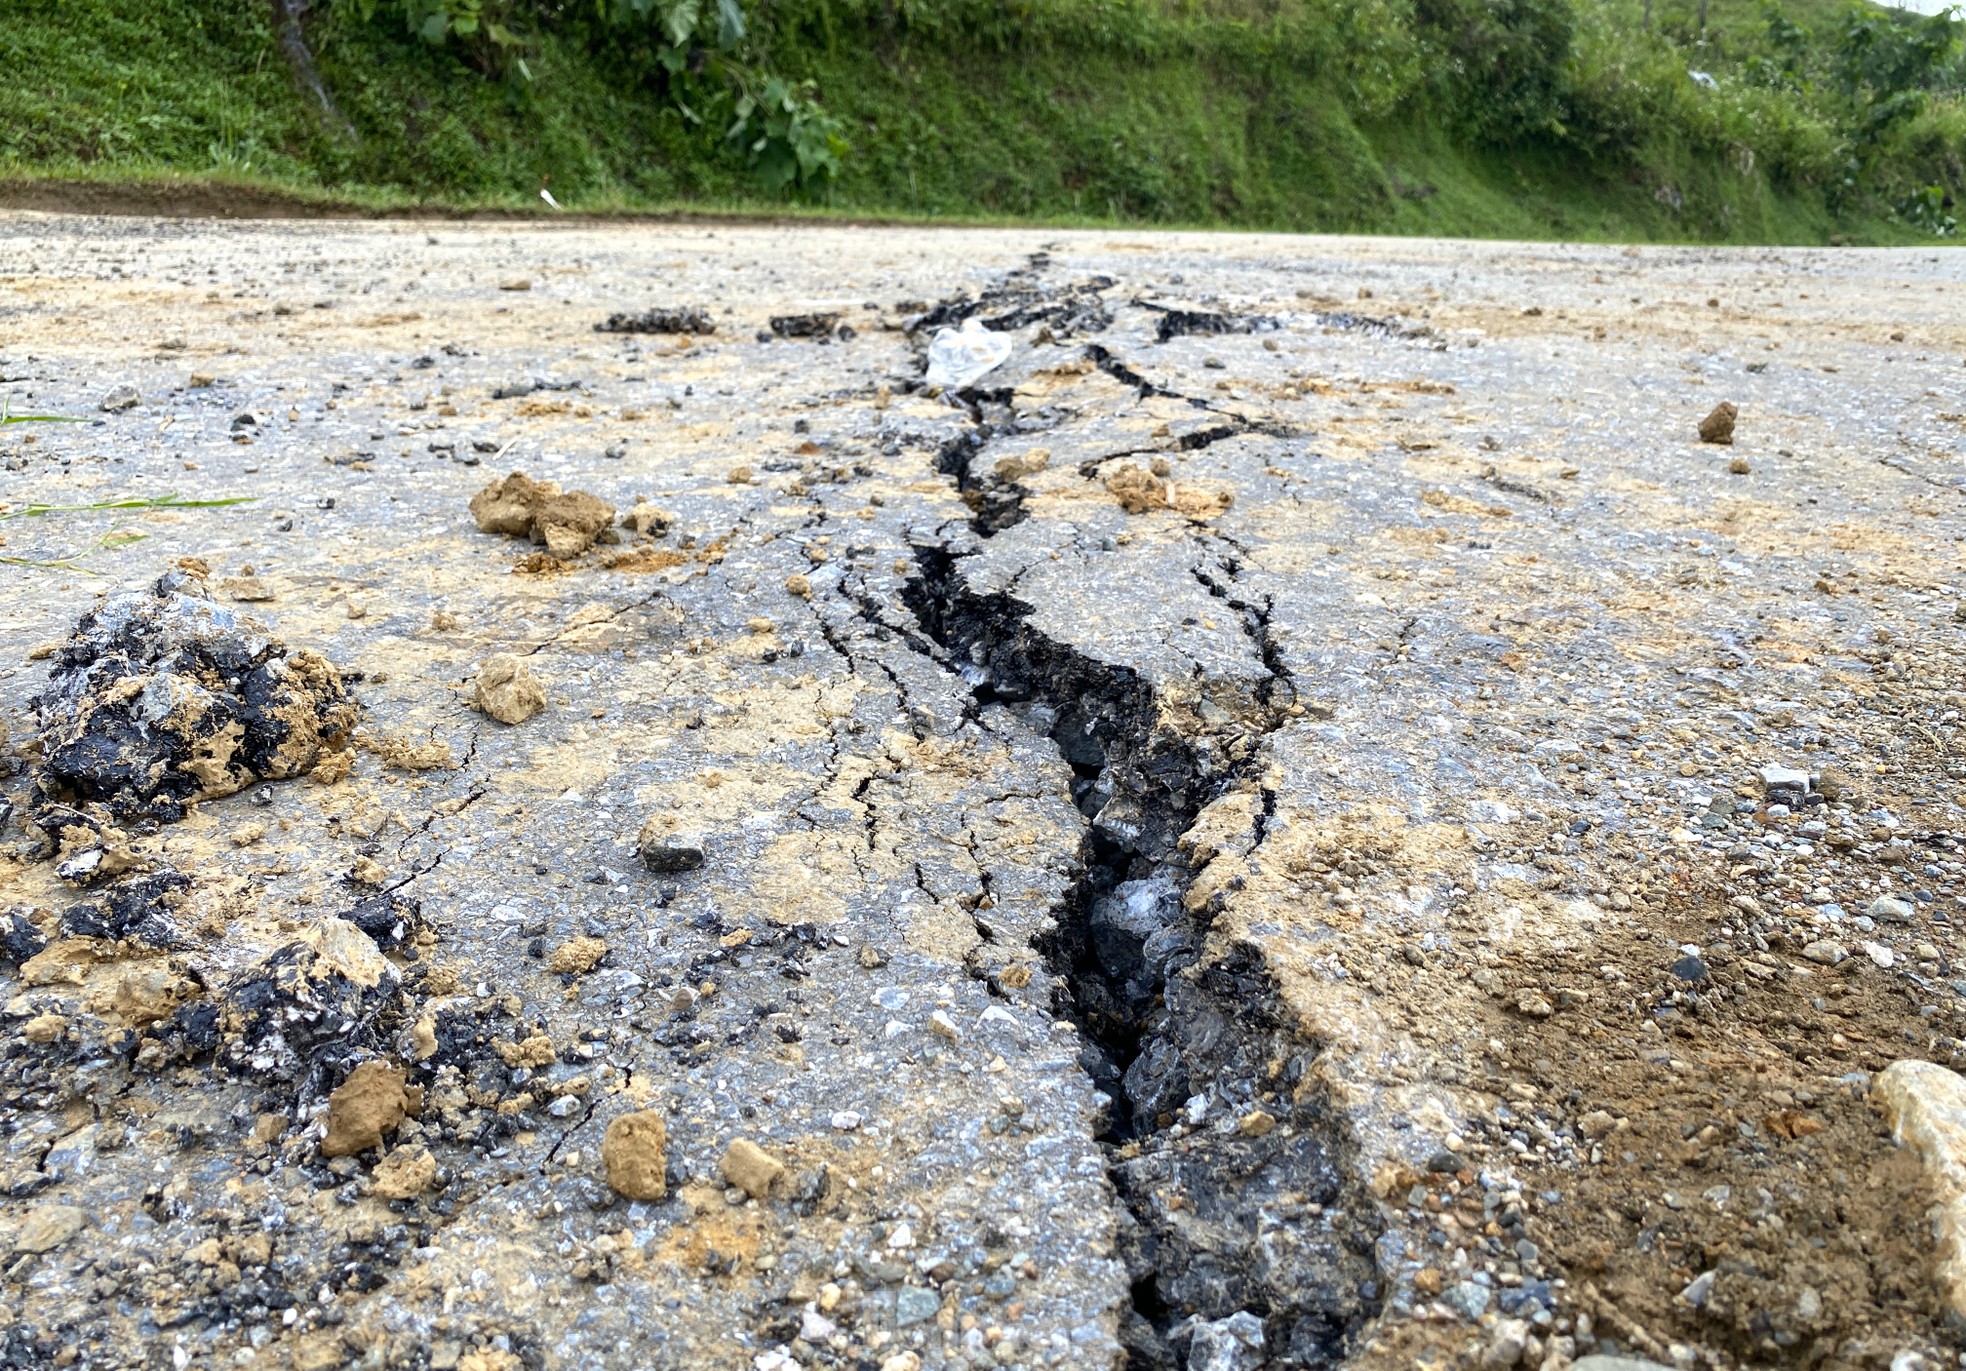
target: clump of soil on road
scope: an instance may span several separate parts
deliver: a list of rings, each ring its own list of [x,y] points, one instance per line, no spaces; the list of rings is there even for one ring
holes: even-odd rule
[[[624,1114],[610,1122],[604,1136],[602,1158],[609,1186],[619,1194],[638,1200],[659,1200],[666,1196],[666,1125],[661,1115],[653,1110]]]
[[[493,654],[482,664],[474,688],[474,706],[498,722],[511,725],[523,722],[546,706],[544,690],[523,660],[511,654]]]
[[[1206,521],[1222,514],[1233,505],[1233,492],[1223,489],[1204,489],[1176,485],[1157,474],[1134,464],[1125,464],[1107,477],[1103,484],[1128,514],[1136,515],[1171,509],[1196,521]]]
[[[1733,443],[1738,410],[1737,406],[1730,402],[1723,401],[1712,409],[1699,425],[1699,435],[1702,442],[1719,445],[1729,445]]]
[[[335,666],[313,651],[291,651],[265,630],[216,603],[197,576],[174,571],[144,590],[117,595],[83,618],[58,655],[48,688],[35,702],[44,729],[40,790],[50,802],[104,802],[117,816],[176,820],[190,801],[232,794],[260,779],[285,779],[308,771],[325,755],[342,750],[359,717]]]
[[[1126,464],[1105,479],[1105,486],[1128,514],[1142,514],[1169,507],[1167,483],[1138,465]]]
[[[327,1132],[320,1151],[326,1157],[355,1155],[379,1146],[387,1133],[393,1132],[405,1119],[404,1072],[377,1059],[361,1063],[330,1096]]]
[[[480,531],[527,538],[544,546],[549,555],[562,561],[577,557],[610,534],[615,516],[614,508],[585,491],[564,492],[556,482],[534,481],[521,472],[513,472],[477,492],[468,507]]]

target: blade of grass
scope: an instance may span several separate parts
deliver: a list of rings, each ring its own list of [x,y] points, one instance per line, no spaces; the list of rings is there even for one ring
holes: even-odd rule
[[[87,422],[84,418],[73,416],[41,415],[14,415],[11,411],[11,402],[7,399],[0,399],[0,425],[33,422],[69,422],[78,423]]]
[[[131,497],[123,499],[70,505],[31,503],[12,510],[0,511],[0,520],[43,516],[56,513],[137,510],[212,508],[229,506],[253,501],[258,497],[230,497],[206,500],[184,500],[173,494],[151,497]]]

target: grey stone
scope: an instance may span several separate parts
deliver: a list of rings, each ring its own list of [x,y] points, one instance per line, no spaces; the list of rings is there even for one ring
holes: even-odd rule
[[[1672,974],[1679,979],[1691,983],[1701,983],[1709,980],[1710,972],[1704,960],[1696,954],[1687,954],[1675,961],[1671,968]]]
[[[1917,908],[1911,901],[1893,896],[1879,896],[1866,907],[1866,914],[1874,920],[1907,924],[1917,922]]]
[[[1680,1293],[1680,1298],[1690,1306],[1697,1309],[1704,1307],[1712,1291],[1718,1273],[1714,1270],[1708,1270],[1695,1277]]]
[[[640,847],[640,856],[646,868],[653,873],[666,874],[680,873],[701,869],[707,857],[702,847],[685,844],[667,843],[648,843]]]
[[[1265,1344],[1264,1320],[1246,1311],[1240,1311],[1223,1319],[1195,1322],[1189,1336],[1188,1371],[1253,1371],[1263,1363]]]
[[[1440,1296],[1440,1302],[1470,1321],[1477,1320],[1488,1308],[1491,1298],[1491,1292],[1487,1287],[1472,1281],[1461,1281],[1445,1289]]]
[[[1481,1355],[1480,1365],[1493,1371],[1514,1367],[1521,1361],[1529,1334],[1529,1326],[1526,1320],[1515,1318],[1505,1318],[1495,1321]]]
[[[896,1291],[896,1324],[900,1327],[907,1327],[933,1319],[941,1308],[941,1298],[937,1292],[917,1286],[904,1285]]]

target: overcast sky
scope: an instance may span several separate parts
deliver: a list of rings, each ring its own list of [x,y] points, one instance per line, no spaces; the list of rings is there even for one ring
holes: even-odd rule
[[[1924,14],[1933,14],[1956,5],[1959,0],[1884,0],[1885,3],[1894,4],[1898,7]]]

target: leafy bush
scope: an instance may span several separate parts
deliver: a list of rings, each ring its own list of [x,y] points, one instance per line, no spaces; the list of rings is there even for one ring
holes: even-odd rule
[[[1432,64],[1449,105],[1464,129],[1478,140],[1495,144],[1563,135],[1567,68],[1577,21],[1568,0],[1416,0],[1415,15],[1421,41],[1437,62]]]
[[[1342,49],[1343,68],[1355,113],[1366,120],[1383,118],[1416,93],[1423,84],[1425,70],[1421,45],[1416,36],[1411,0],[1339,0],[1332,11]]]
[[[1920,187],[1900,199],[1895,207],[1898,214],[1903,220],[1936,237],[1948,237],[1956,233],[1958,226],[1956,217],[1945,211],[1949,201],[1944,186],[1933,184]]]
[[[624,45],[633,56],[649,59],[675,106],[692,125],[722,127],[723,141],[741,153],[760,182],[770,191],[822,187],[837,174],[846,145],[839,122],[824,110],[811,83],[791,83],[767,71],[751,41],[747,15],[737,0],[596,0],[590,21],[596,41]],[[564,21],[563,6],[540,0],[353,0],[362,20],[372,21],[379,9],[395,9],[412,33],[435,47],[455,43],[483,73],[513,75],[529,87],[535,78],[527,57],[529,30],[548,23]]]

